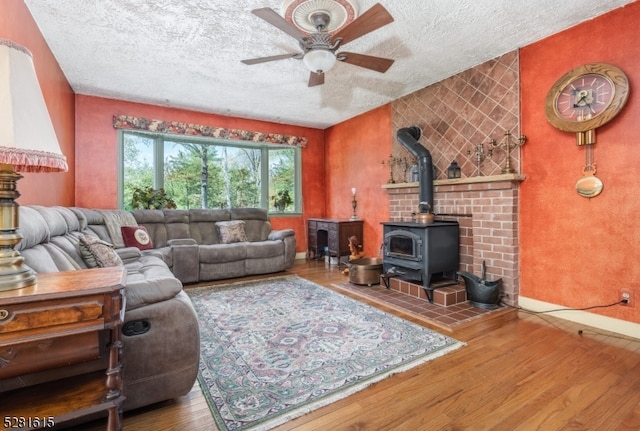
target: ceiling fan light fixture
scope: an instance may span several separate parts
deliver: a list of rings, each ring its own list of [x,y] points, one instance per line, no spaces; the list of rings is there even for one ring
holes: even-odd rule
[[[311,72],[322,73],[329,71],[335,64],[337,59],[335,55],[332,51],[325,49],[314,49],[309,51],[305,54],[303,58],[303,62],[305,65]]]

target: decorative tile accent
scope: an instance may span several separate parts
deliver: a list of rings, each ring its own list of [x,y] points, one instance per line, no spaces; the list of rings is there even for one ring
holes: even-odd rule
[[[417,125],[424,131],[420,142],[430,151],[436,171],[436,179],[446,179],[446,170],[451,162],[456,159],[464,177],[476,176],[475,145],[482,143],[488,150],[490,138],[502,142],[506,130],[510,131],[515,136],[520,136],[519,107],[519,51],[513,51],[392,102],[392,121],[393,135],[392,156],[401,160],[406,160],[409,166],[415,162],[415,158],[395,139],[397,129]],[[493,156],[482,163],[481,172],[487,176],[500,174],[505,162],[506,154],[502,149],[494,149]],[[393,166],[393,175],[397,182],[408,182],[402,164]],[[517,149],[512,151],[512,166],[520,172],[520,155]],[[466,154],[471,151],[471,156]]]

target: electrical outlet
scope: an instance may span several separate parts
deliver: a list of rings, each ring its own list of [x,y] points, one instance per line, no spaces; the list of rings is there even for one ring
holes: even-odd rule
[[[632,301],[631,294],[630,290],[624,289],[623,288],[620,292],[620,297],[623,305],[632,305]]]

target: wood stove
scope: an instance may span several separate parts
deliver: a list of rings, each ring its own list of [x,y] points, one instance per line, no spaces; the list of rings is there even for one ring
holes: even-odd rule
[[[433,289],[458,283],[456,273],[459,268],[459,224],[455,221],[439,221],[429,224],[410,222],[382,222],[384,233],[383,256],[383,278],[388,287],[388,278],[397,277],[411,281],[416,281],[422,284],[429,302],[433,302]]]

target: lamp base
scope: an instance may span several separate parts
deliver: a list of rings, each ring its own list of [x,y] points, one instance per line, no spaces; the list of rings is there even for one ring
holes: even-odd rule
[[[20,195],[16,187],[17,181],[23,177],[14,171],[12,165],[0,165],[0,291],[4,291],[24,288],[35,284],[37,279],[35,272],[24,264],[24,259],[14,247],[22,240],[22,236],[17,232],[19,225],[19,218],[18,205],[15,201]]]
[[[33,270],[32,270],[21,262],[24,260],[21,256],[17,256],[17,258],[8,258],[0,257],[0,292],[5,291],[24,288],[36,284],[37,280],[37,277]]]
[[[23,238],[20,234],[10,231],[0,231],[0,292],[15,289],[19,289],[30,286],[36,283],[37,277],[33,270],[24,264],[24,259],[19,252],[12,248]]]

